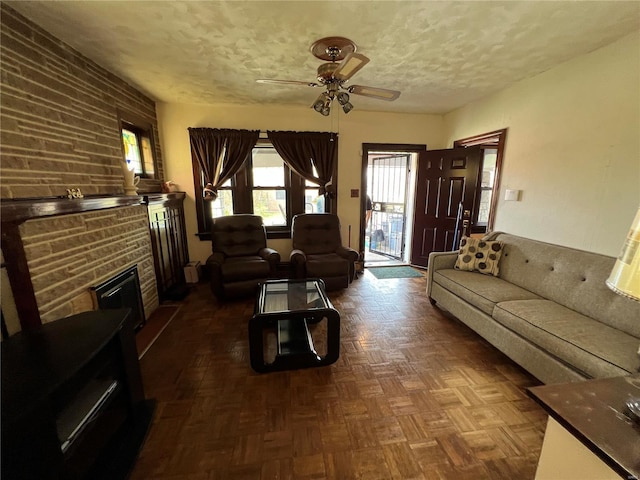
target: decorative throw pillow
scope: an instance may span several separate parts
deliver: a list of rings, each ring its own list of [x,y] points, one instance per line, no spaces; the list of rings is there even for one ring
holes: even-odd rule
[[[503,248],[503,243],[499,241],[487,241],[480,239],[467,237],[463,237],[461,241],[459,254],[455,266],[456,269],[470,271],[477,271],[484,274],[490,274],[494,276],[498,276],[499,270],[499,262]]]

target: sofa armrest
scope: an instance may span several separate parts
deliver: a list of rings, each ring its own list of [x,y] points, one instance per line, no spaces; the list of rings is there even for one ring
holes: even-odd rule
[[[299,279],[305,278],[306,266],[306,256],[303,251],[298,249],[293,249],[290,255],[290,263],[294,273],[294,278]]]
[[[435,271],[443,269],[450,269],[454,268],[455,263],[459,254],[459,250],[454,251],[444,252],[432,252],[429,254],[428,269]]]
[[[431,252],[429,255],[427,281],[427,286],[426,291],[429,298],[431,299],[431,292],[434,273],[438,270],[445,269],[453,269],[460,250],[450,252]]]
[[[355,279],[355,263],[359,258],[359,253],[355,250],[348,247],[339,246],[335,253],[349,261],[349,284]]]
[[[225,256],[223,253],[219,252],[215,252],[209,256],[206,262],[207,266],[212,266],[212,264],[221,265],[223,264],[225,260]]]
[[[347,247],[341,246],[340,245],[336,251],[336,254],[352,262],[354,262],[358,260],[359,259],[359,255],[357,251],[353,249]]]
[[[222,298],[223,294],[223,285],[221,267],[225,260],[225,256],[220,252],[216,252],[209,256],[206,262],[208,272],[210,279],[210,283],[211,289],[214,295],[219,298]]]
[[[261,257],[269,263],[271,273],[275,273],[277,271],[277,267],[281,259],[280,254],[274,249],[268,247],[264,247],[258,252],[260,257]]]

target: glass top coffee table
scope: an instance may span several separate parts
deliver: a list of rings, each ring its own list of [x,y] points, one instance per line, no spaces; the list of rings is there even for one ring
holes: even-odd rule
[[[339,358],[340,328],[340,315],[331,303],[325,292],[324,282],[320,279],[290,280],[292,279],[268,281],[260,285],[253,316],[249,322],[249,339],[251,367],[259,373],[322,366],[334,363]],[[323,345],[325,352],[319,352],[314,342]],[[268,358],[271,350],[274,358]],[[273,340],[270,348],[269,339]]]

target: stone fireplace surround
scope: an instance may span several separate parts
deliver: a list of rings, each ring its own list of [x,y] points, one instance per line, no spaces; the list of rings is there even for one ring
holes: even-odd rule
[[[2,201],[0,215],[2,221],[2,252],[15,301],[21,328],[29,328],[77,313],[95,309],[90,288],[132,265],[137,263],[145,316],[149,316],[159,304],[147,208],[140,196],[108,196],[71,200],[63,199]]]

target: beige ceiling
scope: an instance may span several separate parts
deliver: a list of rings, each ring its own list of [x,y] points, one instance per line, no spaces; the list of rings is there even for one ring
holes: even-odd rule
[[[302,86],[259,85],[254,81],[259,78],[293,79],[313,82],[319,61],[310,54],[309,47],[316,40],[330,35],[351,38],[371,61],[350,82],[354,84],[402,90],[400,98],[393,103],[353,95],[352,102],[356,109],[418,113],[445,113],[546,70],[569,59],[605,45],[640,28],[640,1],[511,1],[507,2],[383,1],[298,1],[23,1],[6,3],[91,59],[159,101],[187,103],[290,104],[308,108],[320,90]]]

